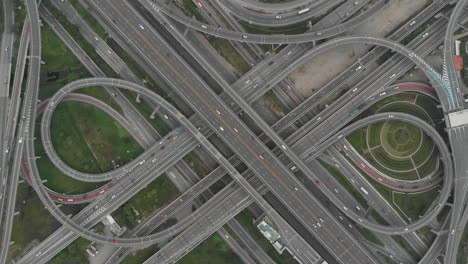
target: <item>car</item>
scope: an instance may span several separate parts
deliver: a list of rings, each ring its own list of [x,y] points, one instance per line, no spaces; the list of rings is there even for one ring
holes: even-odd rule
[[[359,4],[359,1],[357,1],[353,4],[355,5]]]
[[[165,148],[164,144],[163,146],[160,147],[160,150],[166,149]]]
[[[294,189],[296,191],[300,190],[295,186]]]
[[[220,127],[220,130],[223,131],[224,131],[224,129],[221,125]]]
[[[292,54],[292,51],[289,51],[287,54],[288,56]],[[289,86],[288,87],[289,89]]]
[[[339,139],[343,137],[343,135],[339,135],[338,138]]]
[[[424,34],[423,35],[422,37],[424,38],[430,35],[429,34],[428,32]]]
[[[323,226],[319,223],[317,223],[317,226],[319,227]]]
[[[6,47],[5,50],[6,53],[8,51],[8,47]]]
[[[386,92],[383,92],[378,95],[382,96],[386,95]]]
[[[219,110],[216,110],[217,114],[220,115],[221,114]]]
[[[358,88],[354,88],[352,91],[352,93],[356,92]]]
[[[243,40],[244,39],[247,39],[248,38],[247,35],[242,35]]]
[[[411,21],[409,25],[411,26],[415,24],[416,22],[416,20],[413,20],[412,23]]]
[[[290,170],[292,171],[296,170],[297,167],[295,165],[291,167]]]
[[[23,141],[23,137],[20,137],[19,141],[17,142],[22,143]]]
[[[285,145],[281,145],[281,146],[285,151],[286,147]]]
[[[318,219],[323,223],[324,223],[324,220],[323,219],[319,217]]]
[[[207,29],[207,26],[206,25],[202,25],[203,30],[204,29]]]
[[[318,37],[319,36],[323,34],[321,32],[317,32]]]
[[[314,228],[318,228],[317,227],[314,223],[313,226]]]
[[[144,27],[142,24],[139,24],[139,26],[143,31]]]
[[[112,239],[111,242],[113,243],[117,243],[119,241],[116,239]]]
[[[455,229],[452,229],[451,231],[451,235],[453,235],[455,233]]]
[[[354,70],[356,71],[360,70],[362,67],[363,66],[359,66]]]
[[[234,130],[237,134],[239,131],[235,128],[234,129]]]
[[[321,117],[319,117],[315,120],[320,121],[321,119]]]
[[[116,97],[116,94],[115,93],[111,93],[112,96],[115,97]]]
[[[169,216],[166,214],[164,214],[163,217],[166,218]]]
[[[112,194],[111,199],[114,199],[116,196],[117,195],[113,195]]]
[[[396,75],[397,74],[392,74],[390,77],[390,79],[394,78]]]
[[[318,180],[316,180],[316,184],[317,186],[321,186],[323,184]]]
[[[257,156],[262,159],[263,161],[264,159],[264,157],[260,154]]]

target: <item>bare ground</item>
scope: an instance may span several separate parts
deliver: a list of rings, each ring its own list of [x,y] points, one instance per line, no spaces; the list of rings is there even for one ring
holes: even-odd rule
[[[295,84],[299,91],[306,97],[308,97],[325,85],[350,65],[367,52],[368,47],[361,45],[347,45],[325,52],[309,61],[304,64],[290,74],[289,77]],[[395,0],[362,25],[352,30],[351,34],[356,35],[381,36],[385,35],[407,19],[421,10],[427,2],[426,0]]]

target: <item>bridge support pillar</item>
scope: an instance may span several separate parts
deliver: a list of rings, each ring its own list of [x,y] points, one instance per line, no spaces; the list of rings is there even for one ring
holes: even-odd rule
[[[155,118],[155,114],[156,114],[160,107],[160,105],[158,105],[151,114],[150,117],[150,119],[154,119]]]
[[[142,102],[140,100],[140,95],[141,94],[137,93],[136,102],[138,103]]]

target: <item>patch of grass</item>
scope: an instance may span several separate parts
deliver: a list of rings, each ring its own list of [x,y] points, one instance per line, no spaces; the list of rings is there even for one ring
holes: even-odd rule
[[[367,202],[360,192],[355,188],[352,184],[338,169],[331,165],[323,161],[319,160],[319,162],[337,181],[340,184],[355,198],[358,203],[366,209],[368,206]]]
[[[89,263],[88,258],[86,251],[87,247],[91,244],[89,241],[83,238],[79,238],[73,242],[69,245],[57,255],[48,262],[50,264],[65,264],[63,263],[72,264],[78,264]]]
[[[267,91],[264,96],[274,105],[273,109],[277,109],[279,111],[283,113],[285,113],[289,112],[288,110],[280,100],[276,94],[271,90]]]
[[[366,135],[366,131],[365,129],[361,129],[359,130],[354,132],[348,136],[347,135],[347,139],[350,143],[356,150],[356,151],[362,155],[364,154],[364,150],[368,149],[367,148],[366,139],[365,140]]]
[[[142,219],[150,214],[155,210],[162,207],[177,198],[180,194],[176,188],[167,177],[164,173],[139,192],[113,213],[114,216],[119,223],[125,225],[129,228],[133,228],[138,224],[138,220]]]
[[[61,158],[72,167],[78,170],[91,173],[96,173],[108,171],[113,169],[112,160],[119,165],[126,163],[143,152],[143,150],[122,126],[121,126],[109,116],[98,108],[86,104],[73,102],[65,102],[59,104],[52,118],[51,130],[52,142]],[[70,151],[72,149],[77,151]]]
[[[42,54],[41,58],[46,64],[42,66],[45,67],[48,72],[59,72],[68,69],[69,71],[82,67],[79,61],[73,56],[71,52],[55,34],[46,23],[41,29],[42,47]]]
[[[247,32],[255,34],[283,34],[290,35],[301,34],[307,31],[308,29],[307,25],[304,23],[293,25],[292,25],[285,27],[267,27],[250,24],[246,23],[247,22],[240,21],[240,24],[244,27]]]
[[[219,235],[215,234],[208,238],[188,254],[181,259],[176,263],[180,264],[209,263],[216,264],[214,263],[233,264],[241,264],[243,263],[238,257],[223,240]]]
[[[395,235],[391,236],[395,241],[398,244],[412,256],[418,256],[417,252],[413,249],[406,239],[399,235]]]
[[[434,200],[438,195],[438,192],[440,189],[439,185],[433,188],[424,192],[414,194],[412,193],[407,193],[393,192],[393,198],[394,204],[403,211],[403,213],[409,217],[413,220],[418,219],[420,215],[423,215],[426,211],[427,208],[431,205]]]
[[[207,38],[209,42],[219,54],[223,57],[234,67],[238,70],[241,75],[242,75],[249,71],[251,67],[248,64],[239,54],[232,46],[228,41],[224,39],[218,38],[212,36],[208,36]]]
[[[431,228],[427,226],[424,226],[424,227],[416,231],[416,232],[422,240],[428,244],[431,244],[434,240],[436,236],[431,230]]]
[[[278,264],[290,264],[297,263],[291,255],[285,251],[280,255],[258,229],[253,223],[253,216],[246,210],[244,210],[235,217],[239,222],[247,231],[257,242],[274,261]]]
[[[123,91],[123,93],[127,98],[130,103],[135,107],[155,130],[163,137],[173,130],[171,128],[167,123],[166,125],[165,121],[157,114],[156,114],[154,119],[151,119],[150,116],[154,109],[151,109],[149,105],[147,103],[141,102],[143,103],[139,103],[135,102],[136,94],[128,91]]]
[[[186,155],[183,159],[187,164],[189,166],[193,169],[194,172],[198,174],[201,178],[209,174],[210,173],[210,169],[208,167],[194,152],[190,152],[190,153]]]
[[[59,171],[46,155],[42,143],[40,130],[40,126],[36,126],[35,137],[36,135],[35,146],[35,151],[37,156],[40,156],[40,158],[36,160],[39,173],[42,179],[48,181],[44,184],[50,189],[60,193],[73,194],[78,194],[87,192],[92,190],[103,185],[105,183],[91,183],[78,181],[73,179]],[[78,135],[73,134],[72,139],[74,143],[78,141],[73,139]],[[81,149],[82,145],[77,145],[74,150]],[[59,146],[59,148],[64,148],[63,151],[68,150],[63,146]],[[61,114],[59,109],[54,114]],[[69,122],[60,124],[66,126]],[[83,151],[87,151],[86,149]]]
[[[94,47],[86,40],[84,38],[81,34],[78,27],[70,22],[59,10],[49,3],[49,0],[43,0],[42,4],[46,6],[53,15],[55,19],[57,19],[63,27],[68,33],[78,44],[85,52],[98,66],[104,73],[108,77],[112,77],[116,78],[118,76],[112,69],[96,52]]]
[[[105,39],[108,37],[108,33],[105,30],[93,16],[76,0],[69,0],[69,2],[76,10],[80,15],[88,24],[93,30],[99,36],[103,39]]]
[[[356,225],[357,230],[362,234],[364,238],[373,243],[382,246],[384,246],[383,242],[379,239],[377,238],[373,232],[368,229],[361,227],[358,225]]]
[[[60,225],[48,212],[44,207],[42,203],[38,198],[34,190],[26,184],[24,183],[18,185],[15,210],[20,213],[14,217],[13,222],[12,236],[11,239],[15,243],[9,247],[8,258],[13,259],[21,255],[26,248],[27,245],[34,240],[38,240],[40,241],[46,238],[57,229]]]
[[[123,114],[123,112],[119,104],[113,99],[111,95],[104,90],[104,88],[98,87],[87,87],[81,89],[75,92],[88,95],[98,99],[103,102],[110,106],[121,114]]]
[[[195,17],[198,21],[202,22],[206,21],[204,19],[198,10],[198,7],[194,4],[192,0],[183,0],[182,3],[182,10],[188,15],[192,17]]]
[[[124,259],[121,263],[124,264],[138,264],[142,263],[157,252],[159,249],[159,244],[155,244],[145,248],[131,253],[126,257]]]

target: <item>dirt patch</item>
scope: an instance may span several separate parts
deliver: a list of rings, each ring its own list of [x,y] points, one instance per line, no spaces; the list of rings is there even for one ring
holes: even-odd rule
[[[364,45],[347,45],[326,52],[305,63],[288,76],[293,81],[300,92],[306,97],[308,97],[318,90],[366,53],[369,49]],[[428,0],[396,0],[388,5],[365,23],[351,31],[352,35],[383,36],[387,34],[403,22],[413,15],[419,12],[426,4]]]

